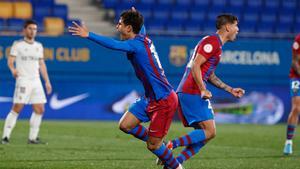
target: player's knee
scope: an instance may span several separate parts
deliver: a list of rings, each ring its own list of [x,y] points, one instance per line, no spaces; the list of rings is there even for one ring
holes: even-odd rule
[[[43,107],[39,107],[35,109],[34,112],[38,114],[43,114],[45,110],[45,108]]]
[[[154,142],[148,141],[147,144],[147,149],[151,151],[157,150],[160,146],[159,142],[157,143],[158,142]]]
[[[216,129],[215,128],[211,128],[211,129],[206,130],[205,134],[206,132],[206,136],[207,140],[210,140],[216,137]]]
[[[292,115],[298,115],[300,112],[300,106],[293,106],[292,111],[291,110]]]
[[[119,129],[124,132],[127,133],[132,129],[128,126],[128,125],[123,122],[120,122],[119,125]]]
[[[12,111],[19,114],[22,110],[23,109],[23,105],[15,104],[14,104],[12,108]]]

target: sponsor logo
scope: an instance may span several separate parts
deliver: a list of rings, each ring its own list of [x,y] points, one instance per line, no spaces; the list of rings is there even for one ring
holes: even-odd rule
[[[55,94],[51,97],[50,102],[50,107],[55,110],[61,109],[68,106],[78,102],[89,97],[89,94],[87,93],[83,93],[85,94],[82,94],[75,96],[62,99],[59,100],[57,96],[57,94]]]

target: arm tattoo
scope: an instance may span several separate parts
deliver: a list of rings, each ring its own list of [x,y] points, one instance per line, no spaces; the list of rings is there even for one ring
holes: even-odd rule
[[[219,88],[223,89],[228,92],[231,92],[232,88],[233,87],[231,87],[220,80],[215,74],[216,73],[212,73],[209,78],[208,81],[215,86]]]
[[[292,67],[299,76],[300,74],[300,64],[299,66],[300,56],[298,55],[297,55],[293,57],[292,62]]]

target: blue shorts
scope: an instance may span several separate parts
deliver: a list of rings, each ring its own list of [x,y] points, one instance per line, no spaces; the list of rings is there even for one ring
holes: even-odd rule
[[[194,123],[196,123],[209,120],[214,119],[214,113],[210,102],[209,99],[202,99],[201,96],[195,94],[195,95],[183,93],[178,93],[179,105],[179,115],[184,125],[184,126],[188,127],[193,126]]]
[[[291,97],[300,96],[300,89],[299,91],[300,87],[300,79],[298,78],[292,78],[294,79],[290,79],[290,91]]]
[[[149,102],[148,101],[145,97],[142,97],[137,100],[136,101],[135,103],[131,104],[128,110],[130,112],[137,118],[142,122],[149,122],[150,120],[150,119],[147,113],[146,112],[147,107]]]

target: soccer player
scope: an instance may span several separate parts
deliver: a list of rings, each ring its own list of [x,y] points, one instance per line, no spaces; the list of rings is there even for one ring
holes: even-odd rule
[[[295,129],[298,123],[299,114],[300,110],[300,93],[299,89],[300,85],[300,34],[298,34],[295,39],[292,48],[292,63],[289,76],[290,78],[290,85],[292,101],[292,106],[291,111],[289,115],[287,123],[286,140],[284,148],[284,154],[288,155],[292,154],[292,140],[294,136]]]
[[[216,24],[217,31],[216,34],[204,37],[196,46],[188,64],[187,65],[185,73],[178,87],[177,92],[179,100],[179,115],[185,127],[193,127],[194,130],[181,137],[172,140],[167,143],[167,147],[170,149],[174,149],[181,146],[187,147],[178,155],[177,159],[181,164],[197,153],[207,142],[215,137],[216,131],[213,109],[210,103],[212,96],[211,92],[206,88],[206,84],[209,83],[228,92],[238,98],[242,97],[245,91],[240,88],[233,88],[221,81],[214,72],[220,60],[222,51],[222,47],[226,42],[235,40],[238,33],[238,17],[228,14],[222,14],[217,17]],[[157,164],[162,164],[157,160]]]
[[[69,31],[74,35],[89,39],[102,46],[115,50],[123,51],[127,53],[127,57],[134,69],[137,77],[143,85],[145,92],[145,96],[143,96],[130,106],[129,110],[124,114],[119,123],[119,128],[125,133],[130,134],[139,139],[147,142],[147,148],[160,159],[170,168],[181,169],[182,167],[174,157],[172,153],[162,142],[163,139],[169,128],[174,114],[177,108],[178,104],[177,96],[172,87],[169,83],[166,78],[157,53],[151,39],[144,35],[139,33],[142,28],[143,30],[143,16],[133,8],[122,13],[116,28],[120,34],[121,41],[116,40],[89,32],[84,24],[80,25],[74,22],[74,26],[69,27]],[[149,130],[139,124],[142,122],[147,122],[150,121]]]
[[[14,42],[11,48],[10,55],[8,59],[8,66],[13,76],[16,80],[16,82],[13,100],[13,105],[11,110],[7,116],[5,121],[3,134],[2,139],[2,144],[8,144],[13,129],[16,123],[19,114],[22,110],[25,104],[32,104],[33,111],[30,120],[30,127],[28,143],[31,144],[37,144],[42,143],[38,136],[44,110],[44,104],[46,103],[46,99],[40,77],[40,72],[45,82],[45,86],[48,94],[51,94],[52,88],[48,75],[46,65],[43,58],[43,47],[41,43],[34,41],[37,33],[37,23],[32,20],[28,20],[24,22],[24,27],[23,31],[24,35],[24,39],[19,40]]]

